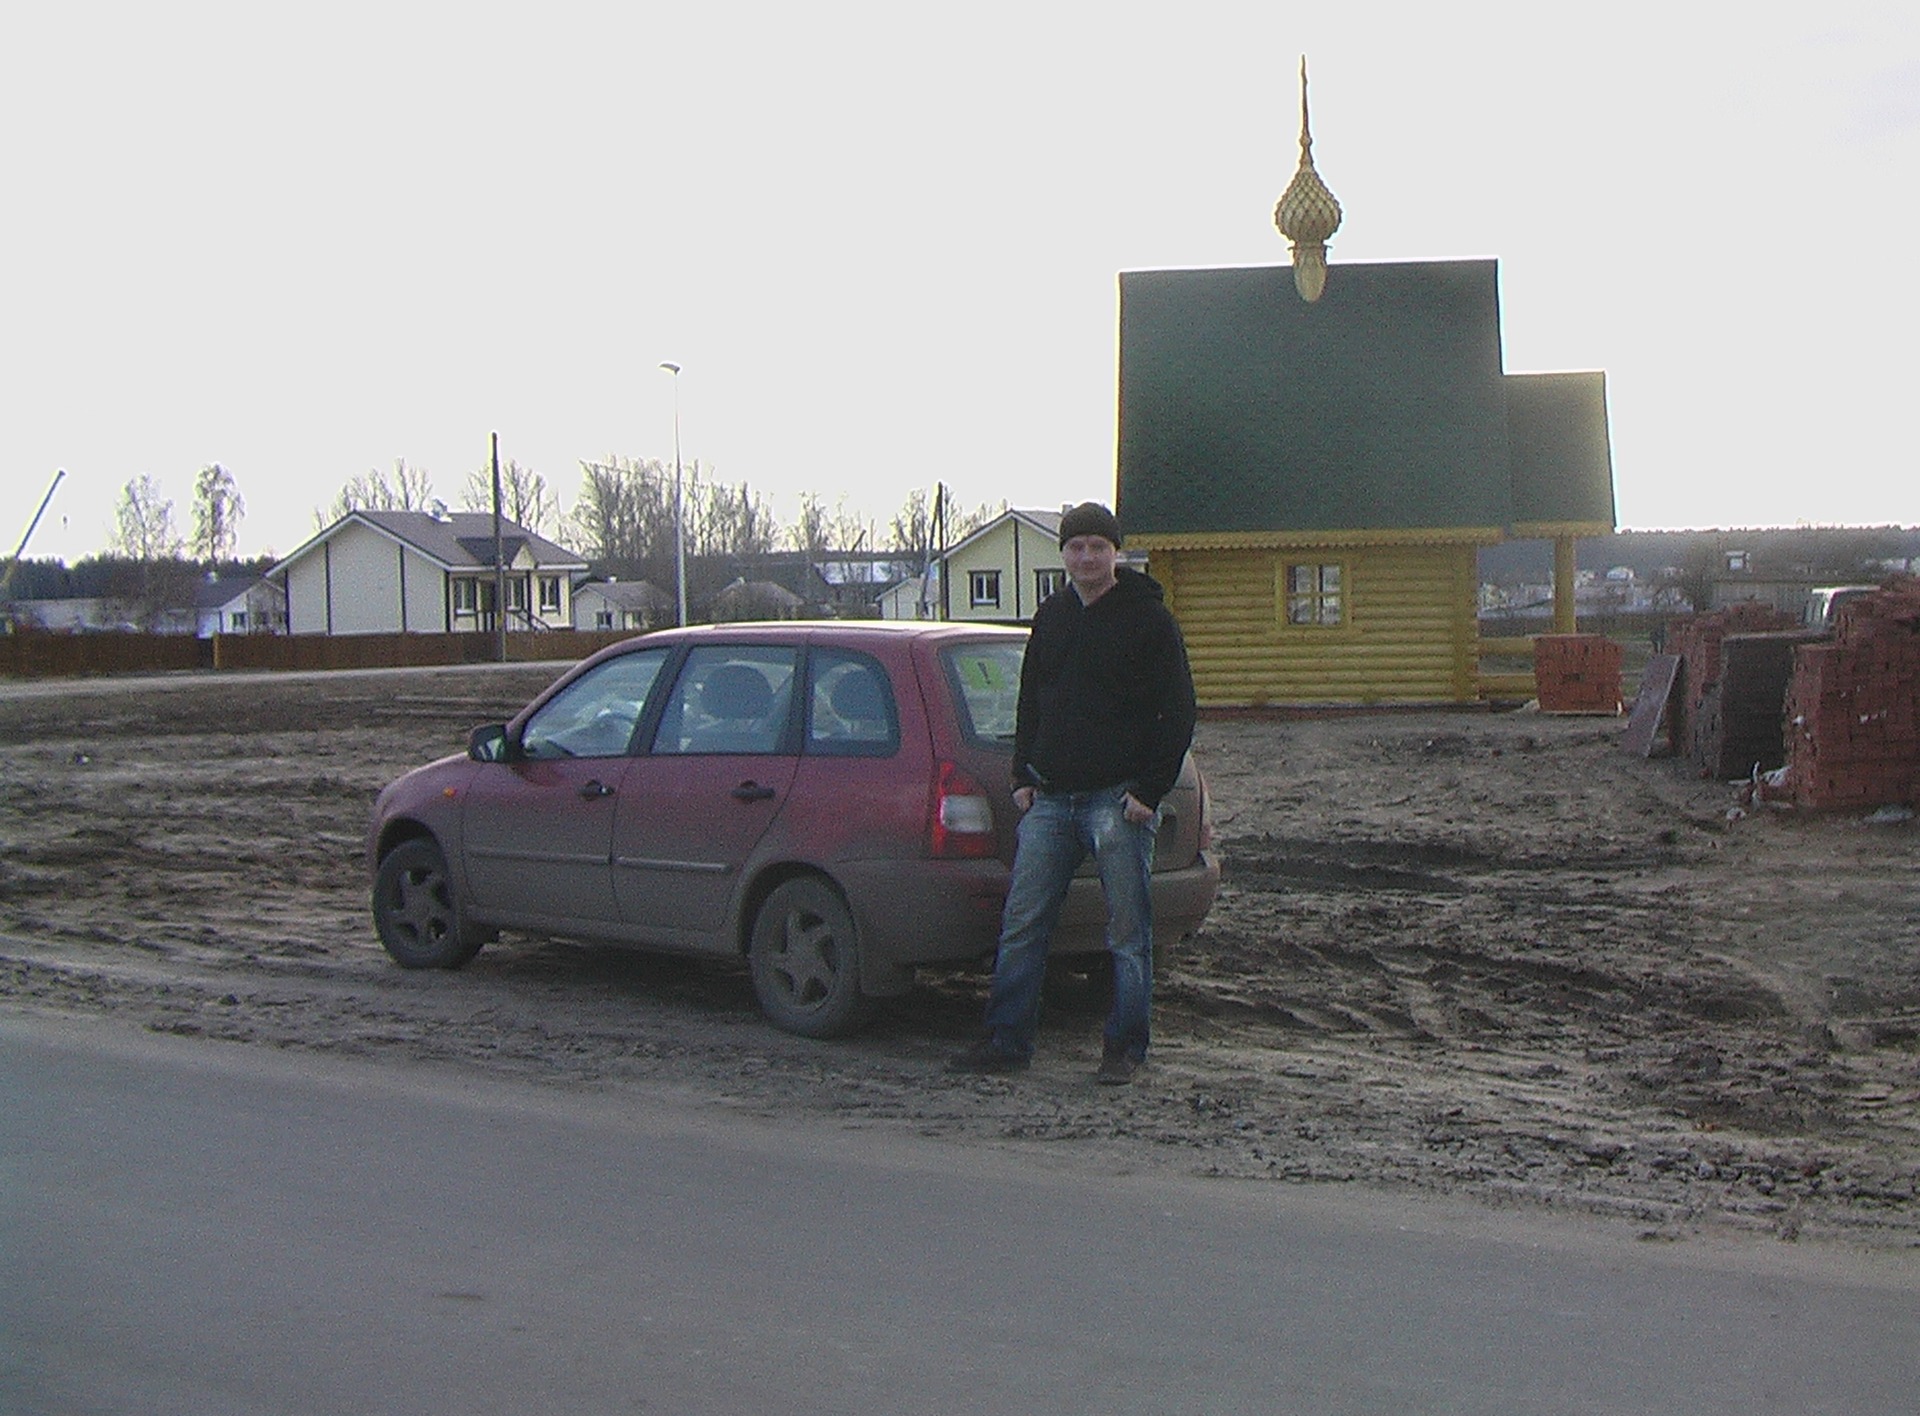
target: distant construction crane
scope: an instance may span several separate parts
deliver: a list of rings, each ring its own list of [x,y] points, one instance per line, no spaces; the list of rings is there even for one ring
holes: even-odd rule
[[[65,475],[64,469],[59,469],[50,485],[16,549],[4,569],[0,571],[0,602],[6,599],[13,577],[28,544],[43,516],[58,486]]]

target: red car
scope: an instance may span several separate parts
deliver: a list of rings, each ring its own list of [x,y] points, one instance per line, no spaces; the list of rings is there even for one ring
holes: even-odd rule
[[[379,794],[367,843],[374,916],[383,945],[403,968],[461,967],[500,929],[746,958],[762,1009],[777,1026],[812,1037],[839,1036],[859,1024],[865,1000],[906,990],[915,966],[975,961],[995,950],[1017,819],[1007,781],[1025,631],[944,623],[828,622],[707,626],[659,632],[610,647],[575,666],[507,724],[475,729],[468,751],[407,773]],[[1156,942],[1176,940],[1200,926],[1218,888],[1204,785],[1190,758],[1165,804],[1153,878]],[[1104,903],[1090,866],[1075,884],[1054,947],[1061,956],[1103,952]]]

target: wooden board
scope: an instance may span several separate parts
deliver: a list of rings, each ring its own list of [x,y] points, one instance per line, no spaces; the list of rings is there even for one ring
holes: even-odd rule
[[[1668,705],[1678,683],[1681,658],[1674,654],[1654,654],[1649,660],[1641,676],[1638,694],[1631,710],[1622,742],[1626,749],[1644,757],[1651,757],[1662,723],[1668,723]],[[1668,748],[1672,747],[1670,726]]]

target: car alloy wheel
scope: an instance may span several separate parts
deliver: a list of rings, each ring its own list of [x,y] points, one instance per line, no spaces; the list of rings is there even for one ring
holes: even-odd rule
[[[781,1029],[805,1036],[823,1038],[844,1035],[859,1024],[865,1001],[860,989],[856,929],[852,917],[839,893],[823,880],[806,876],[785,882],[769,894],[756,916],[748,955],[755,992],[768,1019]]]
[[[434,842],[424,837],[402,842],[382,859],[373,889],[373,910],[377,931],[390,956],[404,968],[458,968],[471,960],[485,941],[485,935],[467,928],[460,917],[444,855]]]

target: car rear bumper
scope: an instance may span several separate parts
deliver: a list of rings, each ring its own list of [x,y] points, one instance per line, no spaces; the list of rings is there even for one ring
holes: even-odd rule
[[[995,952],[1010,873],[998,860],[973,862],[855,862],[838,869],[849,898],[867,905],[856,913],[867,971],[878,991],[888,991],[886,972],[903,972],[919,965],[972,962]],[[1213,904],[1220,878],[1219,861],[1203,852],[1190,867],[1156,872],[1153,877],[1154,936],[1158,944],[1176,941],[1198,929]],[[1052,944],[1052,952],[1062,955],[1097,953],[1105,950],[1106,909],[1098,878],[1088,873],[1075,878]]]

